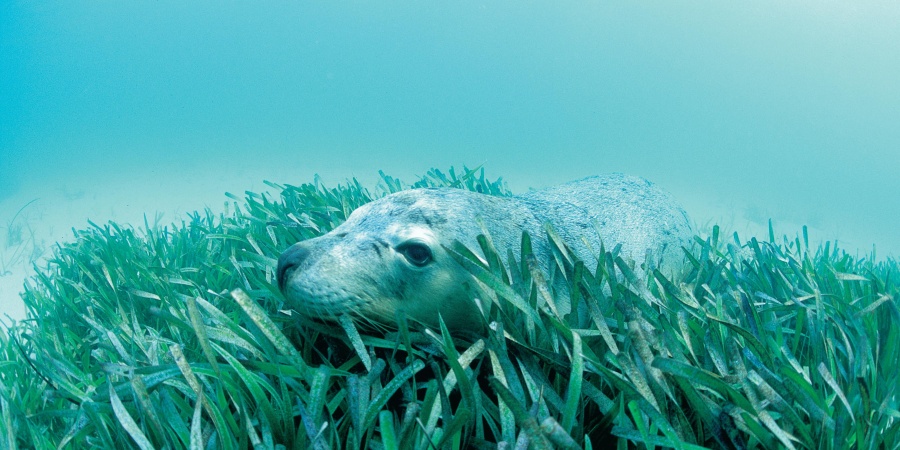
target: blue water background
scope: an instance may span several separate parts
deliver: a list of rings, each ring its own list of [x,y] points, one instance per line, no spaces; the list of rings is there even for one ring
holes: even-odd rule
[[[373,185],[379,169],[409,179],[429,168],[484,164],[490,176],[504,176],[517,192],[611,170],[641,175],[659,183],[679,197],[700,223],[727,209],[735,227],[764,224],[769,217],[787,224],[807,224],[827,231],[820,237],[844,239],[868,252],[877,243],[880,256],[900,254],[900,2],[839,2],[818,0],[778,2],[505,2],[199,2],[3,2],[0,6],[0,199],[73,177],[88,179],[151,171],[163,177],[178,167],[229,178],[231,172],[253,168],[290,184],[310,181],[315,172],[334,184],[354,175]]]

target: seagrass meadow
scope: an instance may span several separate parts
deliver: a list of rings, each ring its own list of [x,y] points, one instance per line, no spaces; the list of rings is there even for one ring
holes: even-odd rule
[[[900,447],[900,266],[896,260],[850,255],[829,243],[811,248],[805,235],[744,241],[711,228],[688,250],[689,271],[675,279],[656,272],[642,283],[615,247],[598,249],[600,264],[591,268],[573,258],[564,243],[547,236],[523,236],[520,252],[498,253],[485,238],[480,249],[452,248],[456,259],[483,285],[485,334],[452,336],[444,329],[423,330],[399,318],[396,329],[368,329],[345,319],[334,325],[300,319],[279,293],[273,272],[278,254],[292,243],[330,231],[362,203],[409,186],[384,174],[382,183],[370,192],[354,181],[331,189],[315,183],[292,186],[270,185],[276,194],[233,196],[225,213],[198,212],[170,227],[147,222],[143,228],[93,224],[59,247],[23,292],[29,317],[0,334],[0,448],[205,448],[226,449],[313,448],[434,449],[485,448],[704,448],[891,449]],[[551,239],[555,267],[568,285],[567,300],[590,311],[591,327],[573,330],[555,305],[561,296],[531,261],[530,241]],[[431,171],[411,187],[449,186],[496,195],[509,195],[501,181],[486,180],[483,171]]]

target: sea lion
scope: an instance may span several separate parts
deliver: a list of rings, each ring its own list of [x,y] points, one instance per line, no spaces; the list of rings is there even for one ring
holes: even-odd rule
[[[693,234],[687,214],[668,193],[642,178],[617,173],[592,177],[512,197],[497,197],[455,188],[430,188],[401,191],[371,202],[355,210],[345,222],[327,234],[294,244],[281,254],[276,271],[278,284],[285,297],[300,313],[313,318],[332,319],[346,313],[382,324],[393,324],[401,311],[410,319],[434,327],[441,316],[449,329],[472,330],[482,327],[481,313],[472,299],[473,277],[452,258],[445,248],[458,241],[480,256],[477,235],[486,231],[496,249],[504,256],[509,248],[518,254],[522,232],[527,231],[532,238],[534,255],[538,261],[548,262],[552,259],[544,226],[549,225],[590,268],[595,267],[602,240],[608,250],[620,243],[623,258],[634,262],[637,275],[644,276],[648,268],[659,267],[670,273],[683,265],[684,255],[682,247],[690,245]]]

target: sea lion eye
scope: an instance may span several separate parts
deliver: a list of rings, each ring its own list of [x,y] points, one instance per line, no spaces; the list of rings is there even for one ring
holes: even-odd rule
[[[415,266],[422,267],[430,263],[433,257],[431,250],[428,246],[423,243],[422,242],[411,242],[405,243],[398,247],[397,250],[404,255],[409,262]]]

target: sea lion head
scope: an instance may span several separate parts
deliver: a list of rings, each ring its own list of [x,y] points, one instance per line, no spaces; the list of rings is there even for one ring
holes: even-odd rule
[[[439,316],[450,329],[476,329],[481,327],[482,318],[472,298],[474,280],[448,253],[444,246],[450,246],[455,240],[471,242],[478,233],[472,211],[468,211],[472,197],[488,197],[457,189],[416,189],[396,193],[364,205],[353,212],[346,222],[325,235],[297,243],[285,250],[279,258],[277,269],[278,284],[285,297],[297,311],[309,317],[331,320],[348,313],[358,318],[388,325],[395,324],[399,314],[428,326],[437,327]]]

